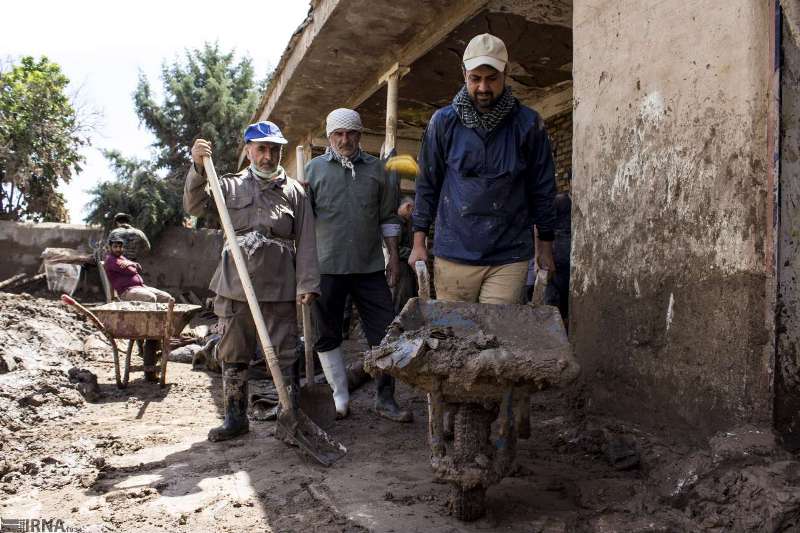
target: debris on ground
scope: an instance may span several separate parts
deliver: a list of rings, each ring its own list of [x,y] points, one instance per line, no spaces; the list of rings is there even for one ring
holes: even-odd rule
[[[394,424],[370,412],[375,389],[372,383],[353,392],[351,416],[334,424],[330,433],[348,447],[349,454],[332,468],[321,468],[303,460],[274,437],[274,422],[252,421],[249,435],[223,444],[208,443],[206,434],[222,417],[219,376],[175,364],[167,389],[145,382],[136,356],[128,390],[115,388],[111,348],[84,318],[52,300],[0,293],[0,357],[16,362],[14,369],[0,375],[0,516],[60,518],[67,525],[89,531],[167,530],[172,531],[379,531],[474,532],[492,530],[515,532],[742,531],[796,531],[800,526],[800,462],[781,449],[770,429],[743,427],[721,433],[700,448],[662,440],[616,421],[585,417],[573,409],[565,391],[545,392],[532,396],[532,438],[519,443],[516,466],[505,480],[486,491],[487,515],[467,525],[448,515],[448,486],[432,481],[426,423]],[[426,421],[427,405],[425,397],[399,384],[398,401],[411,409],[418,421]],[[101,396],[94,404],[86,401],[78,385],[93,382],[87,371],[96,377]],[[360,339],[345,344],[351,366],[365,343]]]

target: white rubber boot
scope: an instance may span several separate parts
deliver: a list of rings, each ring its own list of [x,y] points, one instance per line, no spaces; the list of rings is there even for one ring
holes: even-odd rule
[[[341,347],[338,347],[332,350],[324,352],[318,352],[319,357],[325,377],[332,389],[334,401],[338,418],[343,418],[347,416],[349,412],[349,404],[350,398],[348,386],[347,375],[344,359]]]

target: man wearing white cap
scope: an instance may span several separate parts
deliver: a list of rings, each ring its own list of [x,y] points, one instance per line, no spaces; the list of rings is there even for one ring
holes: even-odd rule
[[[311,202],[314,210],[318,253],[321,277],[321,295],[314,305],[314,315],[318,336],[316,346],[325,375],[332,388],[338,417],[346,417],[349,410],[349,393],[342,349],[342,325],[345,300],[349,293],[357,307],[368,343],[372,346],[379,344],[393,318],[393,306],[389,285],[394,286],[399,272],[398,239],[401,228],[397,213],[397,190],[388,183],[383,161],[360,150],[359,142],[363,128],[359,114],[351,109],[336,109],[327,116],[326,131],[330,145],[326,153],[309,161],[306,171]],[[394,399],[394,379],[387,375],[378,377],[375,409],[378,414],[395,421],[407,422],[412,419],[411,413],[399,408]],[[386,245],[389,255],[388,263],[385,267],[381,237]]]
[[[416,195],[413,219],[414,243],[408,264],[427,259],[426,236],[435,219],[434,260],[434,279],[437,298],[442,300],[490,303],[520,303],[525,285],[528,263],[534,252],[534,224],[538,229],[537,260],[541,269],[554,270],[552,247],[554,219],[555,175],[550,143],[542,119],[537,112],[521,104],[512,94],[505,82],[509,56],[502,40],[490,34],[482,34],[473,38],[464,51],[462,67],[465,84],[450,104],[434,113],[424,135],[419,157],[420,174],[416,181]]]
[[[311,206],[303,188],[297,181],[289,179],[280,163],[282,146],[287,142],[277,125],[267,120],[248,126],[244,135],[246,153],[251,163],[244,171],[221,177],[220,183],[231,220],[237,235],[237,243],[242,248],[254,290],[259,302],[269,335],[277,354],[282,373],[295,399],[298,387],[296,303],[311,304],[320,291],[313,215]],[[223,391],[225,399],[225,418],[223,424],[209,432],[208,439],[212,441],[227,440],[248,431],[248,366],[257,347],[257,333],[233,259],[226,243],[217,269],[212,278],[210,288],[216,295],[214,310],[223,329],[218,348],[223,368]],[[199,138],[191,149],[193,163],[187,176],[184,193],[184,209],[194,216],[205,216],[215,213],[212,196],[206,186],[203,158],[211,155],[211,144]]]

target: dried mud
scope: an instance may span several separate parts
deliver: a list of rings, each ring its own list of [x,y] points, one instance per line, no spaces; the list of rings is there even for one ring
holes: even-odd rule
[[[140,367],[135,366],[129,389],[115,388],[110,348],[84,319],[54,301],[0,293],[0,355],[13,361],[16,368],[0,375],[0,515],[4,518],[57,518],[84,531],[364,531],[399,532],[508,531],[512,532],[761,531],[796,531],[800,525],[800,462],[779,448],[770,431],[748,426],[721,433],[695,449],[661,441],[635,428],[618,425],[614,420],[582,418],[564,393],[545,391],[533,395],[532,439],[520,442],[512,474],[487,492],[488,516],[472,524],[463,524],[447,514],[448,485],[433,482],[426,436],[426,404],[424,396],[399,384],[398,401],[415,412],[414,424],[394,424],[370,412],[375,387],[371,384],[353,392],[352,416],[335,424],[330,433],[348,447],[348,455],[328,470],[309,463],[274,437],[274,423],[252,421],[250,434],[227,443],[208,443],[205,433],[220,421],[219,376],[191,370],[190,365],[169,363],[167,389],[143,381]],[[615,468],[609,453],[620,436],[635,444],[641,459],[635,467]],[[99,396],[95,403],[86,402],[77,387],[93,380],[84,370],[97,376]],[[350,358],[365,346],[353,340],[346,346]]]

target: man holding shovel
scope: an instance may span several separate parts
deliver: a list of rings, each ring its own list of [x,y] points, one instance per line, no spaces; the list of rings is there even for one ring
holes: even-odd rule
[[[284,379],[295,395],[299,385],[296,349],[297,329],[295,303],[310,305],[320,293],[320,288],[313,215],[309,201],[302,186],[294,180],[290,180],[280,164],[282,147],[287,142],[274,122],[263,121],[249,126],[243,134],[250,166],[239,173],[221,177],[220,183],[230,217],[246,262],[249,275]],[[218,267],[211,281],[210,289],[216,293],[214,308],[224,330],[218,348],[223,367],[223,388],[225,404],[225,419],[221,426],[210,430],[208,438],[212,441],[226,440],[247,432],[249,428],[247,413],[247,368],[257,343],[257,332],[231,253],[226,244]],[[211,144],[199,138],[192,147],[192,166],[187,176],[184,193],[184,208],[190,215],[201,216],[215,213],[214,203],[206,185],[203,159],[211,156]]]
[[[399,271],[398,238],[401,229],[397,213],[397,190],[387,182],[383,161],[360,150],[360,137],[363,129],[360,117],[356,111],[342,108],[331,112],[326,119],[326,131],[330,145],[326,154],[315,158],[307,165],[306,172],[310,197],[316,217],[316,229],[322,292],[313,309],[318,335],[316,346],[324,373],[332,389],[338,417],[346,417],[349,409],[349,395],[346,371],[341,347],[343,313],[347,294],[351,295],[359,313],[369,345],[374,346],[379,344],[394,316],[390,287],[395,285]],[[410,422],[413,414],[398,407],[394,397],[394,379],[388,375],[378,376],[375,410],[379,415],[395,421]],[[380,237],[387,246],[389,257],[386,267]]]

